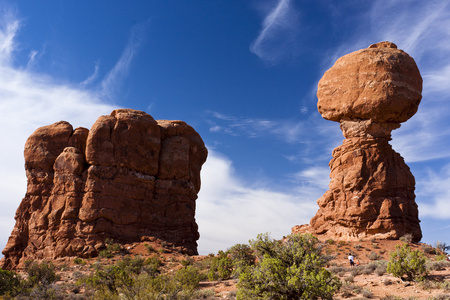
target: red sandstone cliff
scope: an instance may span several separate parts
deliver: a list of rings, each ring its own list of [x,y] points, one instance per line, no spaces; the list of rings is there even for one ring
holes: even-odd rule
[[[189,254],[197,254],[198,228],[195,219],[196,198],[200,188],[200,170],[207,157],[207,150],[200,136],[192,127],[181,121],[156,121],[144,112],[128,109],[113,110],[110,116],[100,116],[90,130],[83,128],[73,129],[69,123],[63,121],[37,129],[28,139],[25,146],[25,165],[28,181],[27,192],[16,213],[16,224],[3,252],[4,256],[0,264],[0,268],[15,268],[28,259],[50,259],[66,256],[94,257],[103,246],[106,238],[127,242],[144,240],[151,236],[174,244]]]

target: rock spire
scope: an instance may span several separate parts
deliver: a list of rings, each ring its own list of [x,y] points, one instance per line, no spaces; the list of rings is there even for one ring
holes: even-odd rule
[[[330,177],[329,190],[318,200],[319,210],[311,220],[309,226],[295,226],[292,231],[307,231],[347,239],[358,239],[368,237],[391,238],[396,239],[406,234],[412,234],[414,241],[419,241],[422,237],[415,200],[415,180],[404,160],[390,145],[391,131],[400,127],[400,123],[405,122],[415,114],[421,100],[422,78],[414,60],[406,53],[390,42],[382,42],[339,58],[335,63],[324,75],[318,85],[318,109],[324,119],[339,122],[345,138],[342,145],[334,149],[330,163]]]

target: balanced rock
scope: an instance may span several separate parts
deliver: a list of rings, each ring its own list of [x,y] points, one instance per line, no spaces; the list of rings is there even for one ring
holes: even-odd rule
[[[338,59],[332,68],[326,71],[318,85],[318,110],[325,119],[339,122],[345,138],[342,145],[334,149],[330,167],[330,179],[329,190],[318,200],[319,210],[311,220],[309,226],[295,226],[293,232],[306,231],[346,239],[358,239],[368,237],[390,238],[396,239],[406,234],[411,234],[414,241],[419,241],[422,237],[415,200],[415,180],[404,160],[390,145],[391,131],[397,128],[416,113],[421,99],[422,79],[414,60],[406,53],[390,42],[382,42],[352,53]]]
[[[22,266],[23,262],[30,259],[51,259],[68,256],[92,257],[104,247],[107,238],[120,242],[138,242],[155,238],[171,243],[182,251],[192,255],[197,253],[198,228],[195,219],[195,211],[197,195],[200,189],[200,170],[207,157],[207,150],[200,136],[192,127],[181,121],[156,121],[144,112],[128,109],[113,110],[110,116],[100,116],[90,130],[83,128],[74,129],[68,122],[60,122],[37,129],[28,139],[25,146],[25,165],[28,181],[27,192],[16,213],[16,224],[3,252],[4,257],[0,263],[0,267],[10,269]]]

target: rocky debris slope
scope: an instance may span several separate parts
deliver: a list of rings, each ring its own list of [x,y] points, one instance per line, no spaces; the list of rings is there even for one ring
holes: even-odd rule
[[[390,42],[382,42],[339,58],[331,69],[326,72],[318,84],[318,110],[325,119],[339,122],[345,138],[342,145],[334,149],[330,167],[330,179],[329,189],[318,201],[319,209],[308,225],[294,227],[293,232],[310,231],[317,234],[326,234],[340,238],[357,239],[375,235],[380,238],[398,238],[406,234],[412,234],[414,241],[419,241],[422,237],[415,200],[415,180],[404,160],[390,145],[391,131],[397,128],[416,113],[421,99],[422,79],[414,60],[406,53]]]
[[[196,198],[200,188],[200,170],[207,157],[207,150],[200,136],[192,127],[181,121],[155,120],[144,112],[128,109],[113,110],[110,116],[100,116],[90,130],[83,128],[73,129],[69,123],[63,121],[37,129],[28,139],[25,146],[25,165],[28,182],[26,195],[16,212],[16,224],[4,250],[0,267],[9,269],[19,267],[28,259],[50,259],[67,256],[91,257],[104,247],[106,238],[124,242],[141,241],[157,238],[172,244],[184,253],[197,254],[198,228],[195,219]]]

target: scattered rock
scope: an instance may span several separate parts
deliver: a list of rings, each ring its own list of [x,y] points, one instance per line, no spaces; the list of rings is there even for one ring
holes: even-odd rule
[[[110,116],[100,116],[90,130],[83,128],[73,129],[69,123],[63,121],[39,128],[27,139],[24,152],[26,173],[28,179],[27,192],[16,213],[16,223],[3,253],[4,257],[0,262],[0,268],[12,269],[22,266],[26,259],[51,259],[70,256],[89,257],[97,255],[99,250],[105,247],[105,239],[109,238],[121,243],[157,239],[179,246],[190,254],[197,254],[198,228],[195,219],[195,211],[197,195],[200,189],[200,170],[207,157],[207,150],[200,136],[192,127],[181,121],[156,121],[144,112],[128,109],[113,110]]]

